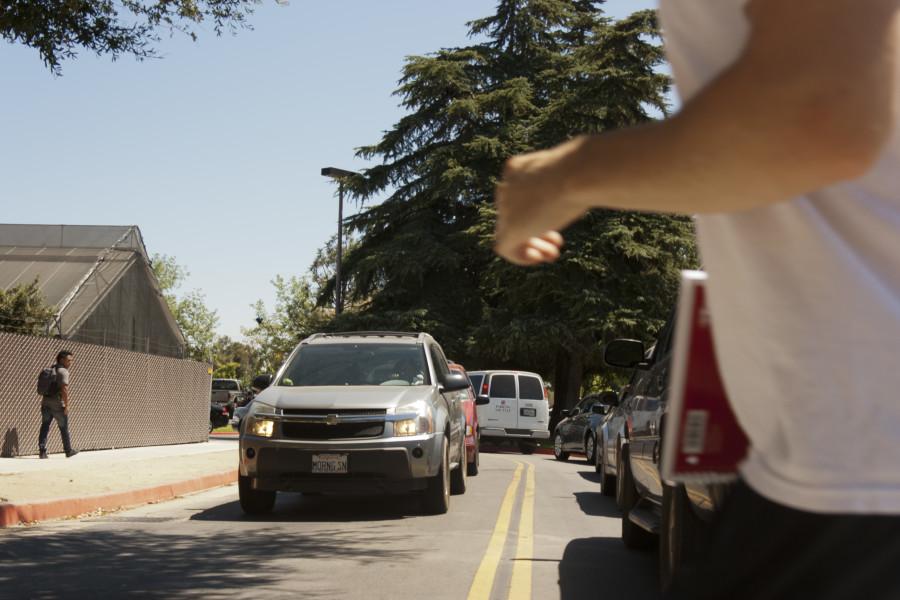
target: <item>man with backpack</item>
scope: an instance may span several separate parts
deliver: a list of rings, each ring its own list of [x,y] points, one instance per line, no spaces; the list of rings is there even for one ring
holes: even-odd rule
[[[39,376],[38,383],[38,391],[42,396],[41,409],[42,421],[39,434],[39,443],[40,459],[48,459],[47,440],[52,420],[56,420],[59,428],[66,456],[70,458],[79,452],[72,447],[68,428],[69,378],[69,370],[73,361],[72,352],[62,351],[57,354],[55,366],[44,369]]]

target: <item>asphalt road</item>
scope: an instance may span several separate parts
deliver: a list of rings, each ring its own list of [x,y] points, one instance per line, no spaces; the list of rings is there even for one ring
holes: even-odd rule
[[[280,494],[274,512],[262,518],[245,518],[238,505],[236,485],[129,511],[0,531],[0,598],[112,598],[134,596],[150,598],[357,598],[369,600],[407,598],[452,599],[658,599],[655,555],[627,551],[620,542],[620,517],[612,499],[601,496],[593,468],[576,458],[562,464],[545,455],[482,454],[481,473],[470,480],[466,494],[452,497],[448,515],[422,516],[414,499],[374,497],[334,498]]]

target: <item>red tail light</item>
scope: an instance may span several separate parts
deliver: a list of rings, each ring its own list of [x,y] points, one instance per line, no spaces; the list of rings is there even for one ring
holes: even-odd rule
[[[481,393],[483,395],[488,395],[489,387],[487,380],[482,384]]]

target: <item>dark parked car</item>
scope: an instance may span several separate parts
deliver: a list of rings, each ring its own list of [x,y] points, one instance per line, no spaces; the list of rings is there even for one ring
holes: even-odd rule
[[[621,440],[611,446],[615,449],[616,469],[616,501],[623,511],[622,534],[624,543],[630,548],[647,548],[655,544],[658,537],[661,582],[664,589],[668,588],[676,570],[701,549],[708,535],[709,523],[730,489],[728,485],[684,485],[663,481],[660,475],[661,453],[665,431],[674,317],[667,323],[648,358],[644,344],[634,340],[614,340],[605,349],[605,360],[609,365],[636,369],[629,387],[622,397],[619,408],[624,424]]]
[[[210,402],[209,432],[212,432],[216,428],[222,427],[228,424],[230,419],[228,410],[226,406]]]
[[[595,458],[596,438],[594,432],[595,428],[605,414],[618,404],[618,398],[614,391],[606,391],[600,393],[590,394],[581,399],[572,409],[560,411],[564,419],[557,424],[554,433],[554,455],[559,460],[568,460],[570,452],[583,453],[588,463],[594,464]]]

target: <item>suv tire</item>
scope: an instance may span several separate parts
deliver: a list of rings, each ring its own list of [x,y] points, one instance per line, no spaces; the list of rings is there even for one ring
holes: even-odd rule
[[[554,437],[554,455],[557,460],[563,461],[567,461],[569,457],[569,453],[562,450],[563,444],[563,439],[560,433],[557,432]]]
[[[467,462],[466,467],[468,476],[475,476],[479,473],[480,459],[480,447],[480,440],[476,435],[476,439],[474,455],[474,459],[471,463]]]
[[[444,514],[448,511],[449,507],[450,484],[449,479],[449,454],[447,438],[443,435],[442,440],[442,458],[441,465],[437,474],[429,479],[422,498],[422,505],[425,512],[432,515]]]
[[[629,513],[637,504],[640,498],[636,488],[630,468],[629,449],[627,445],[623,445],[618,457],[618,473],[616,491],[617,499],[623,512],[622,519],[622,539],[625,546],[631,549],[646,549],[652,546],[655,541],[655,536],[634,523],[629,519]]]
[[[239,475],[238,481],[240,506],[245,513],[249,515],[258,515],[265,514],[271,511],[274,505],[276,498],[276,491],[256,490],[252,488],[251,479],[248,477]]]
[[[451,472],[450,489],[451,494],[457,495],[466,493],[467,483],[467,473],[468,469],[466,460],[465,441],[461,435],[460,451],[458,465],[456,469]]]
[[[608,473],[608,468],[606,463],[607,459],[607,454],[605,449],[605,445],[601,439],[601,443],[596,446],[595,453],[595,470],[600,476],[601,493],[605,496],[612,497],[616,495],[616,478]]]
[[[663,490],[661,529],[659,539],[659,556],[661,589],[665,592],[670,590],[675,575],[683,565],[698,554],[706,538],[708,526],[692,510],[685,488],[680,485],[675,488],[664,484]]]

